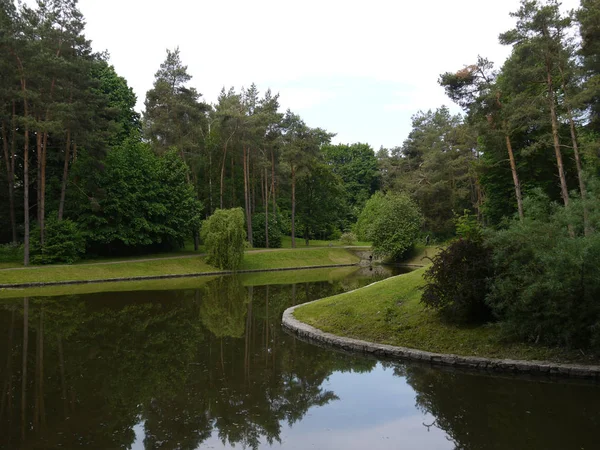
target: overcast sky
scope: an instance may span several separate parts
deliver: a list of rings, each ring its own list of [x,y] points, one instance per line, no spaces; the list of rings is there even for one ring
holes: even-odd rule
[[[97,51],[108,50],[117,72],[128,80],[138,97],[138,109],[142,110],[146,92],[152,87],[154,75],[169,49],[179,46],[182,59],[193,79],[190,84],[198,89],[209,103],[215,102],[221,87],[247,87],[254,81],[262,93],[268,88],[279,93],[282,109],[289,108],[302,116],[308,125],[337,133],[336,143],[367,142],[375,149],[400,145],[411,129],[411,116],[420,110],[434,109],[444,104],[451,106],[437,80],[440,73],[455,70],[474,62],[479,54],[493,60],[499,67],[508,54],[509,49],[498,44],[498,34],[512,27],[515,21],[508,14],[518,9],[519,0],[430,0],[360,1],[306,0],[295,2],[276,0],[229,1],[223,0],[80,0],[80,7],[87,21],[86,35]],[[563,0],[564,9],[577,8],[579,0]]]

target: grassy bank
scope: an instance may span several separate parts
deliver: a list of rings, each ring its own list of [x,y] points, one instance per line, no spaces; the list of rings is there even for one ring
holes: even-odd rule
[[[402,264],[411,265],[418,265],[422,266],[427,265],[431,263],[430,259],[439,253],[442,247],[440,246],[434,246],[416,245],[410,253],[402,260]]]
[[[545,360],[559,362],[570,362],[599,363],[579,352],[503,341],[499,328],[496,324],[474,327],[459,327],[445,323],[432,310],[426,310],[420,302],[420,288],[423,284],[424,267],[411,273],[388,279],[381,282],[353,292],[332,297],[298,308],[294,314],[297,319],[326,332],[373,342],[442,353],[451,353],[461,355],[530,360]]]
[[[0,289],[0,299],[46,296],[46,297],[88,294],[100,292],[143,291],[190,289],[203,288],[205,284],[215,279],[217,276],[206,276],[204,277],[176,278],[153,280],[127,281],[115,283],[94,283],[71,285],[62,285],[16,289]],[[337,280],[346,277],[359,268],[355,267],[342,267],[340,268],[331,268],[315,269],[287,272],[263,272],[239,275],[244,286],[255,286],[279,284],[288,284]]]
[[[174,259],[160,259],[144,261],[121,261],[108,264],[78,264],[66,266],[40,266],[11,270],[0,270],[0,284],[10,284],[36,282],[95,280],[114,278],[127,278],[147,276],[190,274],[195,273],[208,273],[218,271],[215,267],[209,265],[199,256]],[[241,269],[245,270],[252,269],[256,270],[299,267],[306,266],[320,266],[342,264],[352,264],[358,262],[359,258],[342,248],[317,248],[315,249],[287,249],[268,251],[250,251],[246,253]]]
[[[359,258],[343,248],[298,248],[296,249],[277,249],[270,251],[263,251],[247,252],[242,263],[241,270],[258,270],[274,268],[313,266],[353,264],[359,262]]]
[[[347,245],[342,243],[338,240],[309,240],[309,244],[308,247],[343,247]],[[281,243],[283,248],[291,248],[291,236],[283,236]],[[296,248],[306,248],[305,240],[301,238],[296,238]],[[364,247],[371,247],[371,242],[359,241],[352,244],[353,246]]]

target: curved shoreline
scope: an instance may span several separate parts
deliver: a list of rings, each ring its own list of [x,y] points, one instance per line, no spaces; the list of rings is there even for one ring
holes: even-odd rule
[[[592,365],[556,363],[547,361],[500,359],[437,353],[410,348],[375,343],[357,339],[345,337],[322,331],[295,318],[293,312],[299,307],[321,301],[318,300],[294,306],[285,310],[282,317],[282,326],[294,334],[306,340],[347,351],[370,354],[380,357],[429,363],[433,365],[439,365],[481,371],[530,375],[558,376],[563,377],[592,379],[600,382],[600,366]]]
[[[204,272],[180,274],[171,274],[147,276],[143,276],[116,278],[85,280],[72,280],[45,282],[32,282],[8,284],[0,284],[0,289],[18,289],[34,287],[39,287],[63,285],[70,285],[117,282],[132,281],[139,281],[163,279],[188,278],[210,276],[214,276],[238,274],[266,272],[272,272],[329,268],[358,266],[358,263],[342,264],[320,265],[268,269],[252,269],[233,271],[224,271]]]

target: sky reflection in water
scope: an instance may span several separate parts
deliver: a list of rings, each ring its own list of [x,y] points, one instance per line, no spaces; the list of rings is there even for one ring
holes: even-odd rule
[[[56,297],[5,300],[0,303],[0,448],[177,448],[396,449],[536,449],[597,448],[597,431],[600,427],[600,387],[590,384],[493,377],[430,368],[420,365],[382,362],[311,346],[284,333],[280,326],[281,313],[288,306],[353,289],[389,275],[353,268],[266,276],[199,280],[191,289],[102,293]]]

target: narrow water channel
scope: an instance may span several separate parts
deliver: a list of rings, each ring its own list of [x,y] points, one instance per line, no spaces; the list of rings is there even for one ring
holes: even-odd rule
[[[491,376],[440,369],[409,363],[394,363],[349,355],[307,344],[283,332],[279,322],[286,307],[359,287],[393,274],[389,271],[350,268],[190,280],[183,289],[145,290],[0,300],[0,449],[47,449],[62,448],[129,449],[265,448],[308,449],[600,449],[600,386],[589,383]]]

